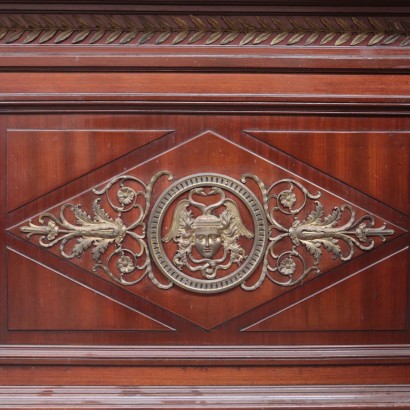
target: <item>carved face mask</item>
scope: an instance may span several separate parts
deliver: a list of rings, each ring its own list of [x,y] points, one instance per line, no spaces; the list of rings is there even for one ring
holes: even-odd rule
[[[220,229],[217,227],[208,226],[210,227],[200,227],[195,230],[194,239],[194,246],[201,256],[207,259],[211,259],[218,251],[222,245],[222,241]]]

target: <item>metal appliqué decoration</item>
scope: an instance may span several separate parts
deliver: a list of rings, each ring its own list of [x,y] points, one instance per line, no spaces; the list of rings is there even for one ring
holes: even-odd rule
[[[189,290],[205,293],[216,293],[232,288],[244,282],[255,270],[262,260],[268,239],[268,228],[263,208],[254,193],[240,182],[226,176],[214,174],[199,174],[182,179],[175,184],[159,198],[153,209],[149,223],[149,244],[153,258],[161,272],[173,283]],[[166,216],[172,217],[169,230],[165,231],[163,227]],[[240,212],[238,204],[242,204],[243,216]],[[166,246],[172,241],[177,247]],[[172,260],[167,256],[173,253]],[[169,211],[174,204],[174,211]]]
[[[310,274],[318,274],[324,253],[342,261],[352,260],[356,250],[367,251],[375,247],[375,238],[385,242],[386,236],[394,234],[394,229],[386,229],[386,223],[376,228],[374,216],[368,215],[356,217],[356,210],[349,204],[336,205],[329,213],[319,200],[321,192],[312,193],[297,180],[282,179],[267,187],[259,177],[247,173],[239,181],[228,176],[211,173],[191,175],[177,181],[161,194],[153,206],[151,200],[154,185],[162,176],[172,180],[174,175],[167,171],[159,171],[147,184],[133,176],[126,175],[115,178],[103,187],[92,191],[96,197],[91,204],[92,216],[81,208],[80,204],[63,204],[57,217],[52,213],[40,214],[37,225],[31,221],[20,229],[29,238],[37,234],[39,246],[51,248],[59,244],[59,253],[65,258],[86,258],[85,254],[90,252],[94,271],[100,269],[114,281],[125,286],[135,285],[147,277],[160,289],[170,289],[174,284],[189,291],[208,294],[223,292],[238,286],[247,291],[255,290],[268,280],[279,286],[291,286],[299,284]],[[155,273],[153,261],[161,274]]]

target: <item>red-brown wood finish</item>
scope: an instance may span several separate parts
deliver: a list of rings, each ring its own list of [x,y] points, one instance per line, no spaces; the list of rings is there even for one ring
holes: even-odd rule
[[[0,39],[0,212],[0,407],[106,408],[335,408],[410,408],[410,297],[409,262],[410,195],[409,64],[410,8],[398,2],[388,7],[331,2],[325,7],[307,2],[240,2],[215,5],[211,2],[125,2],[43,3],[17,1],[0,6],[3,35]],[[93,215],[97,192],[118,176],[129,175],[147,184],[156,173],[166,170],[174,174],[174,181],[200,173],[224,175],[237,181],[245,174],[255,174],[268,187],[280,179],[291,179],[313,193],[296,220],[282,213],[281,223],[295,225],[311,218],[319,200],[326,218],[338,206],[343,215],[334,223],[347,224],[353,208],[355,221],[372,214],[374,227],[391,230],[384,240],[375,236],[372,249],[361,249],[353,243],[354,253],[343,262],[331,244],[321,244],[320,272],[311,271],[301,283],[281,287],[266,278],[256,290],[246,291],[240,286],[215,294],[196,293],[177,286],[161,290],[148,275],[131,287],[117,282],[100,268],[94,269],[93,240],[76,257],[68,258],[78,238],[66,245],[41,246],[38,235],[29,236],[20,228],[42,223],[41,214],[58,216],[64,204],[81,205],[81,211]],[[314,251],[287,238],[278,248],[280,252],[297,251],[313,267]],[[157,199],[174,183],[161,176],[153,185],[146,223]],[[98,203],[113,218],[122,217],[125,224],[132,224],[133,214],[116,213],[103,195]],[[243,202],[238,206],[245,226],[256,227],[249,210]],[[263,193],[254,180],[243,184],[263,203]],[[262,272],[261,263],[245,284],[256,284]],[[163,285],[168,281],[152,261],[152,273]],[[251,239],[239,239],[247,254],[252,251]],[[163,245],[171,260],[177,244]],[[164,223],[170,225],[175,206],[167,213]],[[274,225],[269,227],[269,236],[277,235]],[[343,255],[348,249],[339,237]],[[110,243],[106,255],[119,244]],[[133,246],[128,236],[121,244]],[[227,197],[238,202],[233,191]]]

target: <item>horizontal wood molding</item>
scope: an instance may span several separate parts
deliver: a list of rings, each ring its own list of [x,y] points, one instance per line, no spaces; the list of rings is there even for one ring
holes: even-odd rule
[[[7,112],[87,112],[159,112],[219,112],[240,114],[257,112],[261,113],[282,112],[291,113],[305,110],[310,112],[347,113],[358,115],[365,113],[391,114],[398,115],[408,112],[410,104],[408,79],[405,75],[397,75],[393,78],[388,75],[365,75],[341,74],[336,80],[333,74],[312,75],[304,73],[297,74],[287,73],[265,73],[257,75],[250,73],[231,73],[227,83],[225,73],[146,73],[121,73],[119,77],[97,72],[89,73],[69,73],[69,79],[71,86],[69,93],[65,88],[67,81],[67,73],[13,73],[2,74],[0,81],[2,92],[0,99],[0,111]],[[362,88],[361,93],[347,92],[346,84],[350,85],[352,90]]]
[[[408,72],[410,65],[409,47],[306,47],[295,45],[287,47],[241,47],[238,54],[238,46],[187,47],[180,45],[156,47],[148,44],[140,48],[112,45],[96,46],[84,44],[72,45],[63,45],[47,44],[47,46],[35,44],[26,45],[0,44],[0,71],[7,71],[61,71],[69,72],[78,71],[94,71],[99,72],[110,71],[153,71],[196,72],[299,72],[302,65],[304,72],[353,72],[357,73],[376,72]],[[215,48],[219,48],[217,54]],[[366,58],[362,57],[365,52]]]
[[[128,2],[122,6],[108,2],[99,5],[87,2],[81,6],[57,4],[29,6],[30,2],[0,5],[0,70],[27,71],[39,69],[73,71],[95,70],[102,71],[135,71],[147,69],[151,71],[273,71],[300,72],[300,68],[313,72],[407,72],[410,66],[408,49],[410,45],[410,7],[332,8],[255,5],[252,13],[239,4],[214,6],[211,2],[199,2],[184,8],[182,2],[145,5]]]
[[[385,364],[410,363],[410,345],[380,345],[358,346],[275,346],[162,346],[94,346],[2,345],[0,349],[0,365],[40,363],[53,364],[103,364],[112,365],[124,363],[131,365],[160,365],[164,366],[187,365],[250,365],[257,366],[280,365],[296,363],[303,365],[335,363],[340,364],[359,364],[372,363]]]
[[[335,408],[364,409],[410,409],[410,385],[364,385],[358,386],[340,385],[338,386],[317,386],[313,387],[305,386],[280,387],[270,386],[240,386],[236,387],[214,386],[188,387],[190,386],[127,387],[106,386],[102,387],[88,386],[68,387],[36,386],[31,387],[21,386],[0,387],[0,406],[10,408],[121,408],[144,409],[177,409],[181,408],[188,409],[202,408],[211,409],[219,408],[240,409],[331,409]]]

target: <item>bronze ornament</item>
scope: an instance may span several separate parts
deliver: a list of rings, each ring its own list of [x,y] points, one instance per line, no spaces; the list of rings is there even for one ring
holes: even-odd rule
[[[215,293],[225,291],[242,283],[255,271],[262,259],[267,242],[268,227],[262,206],[255,195],[241,183],[227,176],[215,174],[197,174],[178,181],[159,198],[153,209],[148,226],[149,245],[153,259],[160,271],[172,282],[186,289],[201,293]],[[178,201],[174,212],[170,229],[164,236],[160,231],[169,206],[184,193],[188,193],[188,198]],[[254,230],[244,225],[238,206],[234,200],[226,197],[225,192],[230,192],[245,205],[252,219]],[[162,244],[172,240],[178,244],[178,249],[171,261]],[[248,256],[238,242],[242,236],[254,243]],[[198,201],[200,196],[216,198],[206,205]],[[201,272],[201,278],[195,277],[190,273]],[[193,215],[194,208],[200,211],[198,216]],[[213,212],[219,209],[219,214]],[[198,256],[194,256],[195,249]],[[236,268],[233,272],[231,266]]]
[[[29,237],[39,236],[38,245],[50,249],[59,243],[59,252],[65,259],[80,258],[89,250],[94,261],[93,270],[100,269],[114,281],[124,286],[135,286],[147,276],[159,289],[168,289],[175,285],[189,291],[206,294],[220,293],[238,286],[247,291],[257,290],[266,279],[278,286],[287,287],[299,284],[311,273],[319,273],[324,251],[342,262],[352,260],[357,250],[369,251],[376,245],[375,238],[383,242],[396,232],[384,223],[376,228],[374,216],[367,214],[357,218],[355,208],[349,204],[335,205],[330,213],[325,212],[325,207],[319,200],[321,192],[312,193],[301,183],[292,179],[281,179],[267,187],[259,177],[251,174],[244,174],[240,181],[225,175],[210,173],[190,175],[176,181],[168,189],[161,193],[153,207],[151,202],[154,185],[162,176],[172,180],[174,176],[168,171],[160,171],[146,184],[135,176],[125,175],[114,178],[101,189],[93,189],[92,216],[82,209],[81,204],[63,204],[57,216],[48,212],[40,214],[37,224],[30,221],[19,229]],[[246,283],[255,272],[260,276],[250,284]],[[152,266],[153,261],[162,276],[158,278]],[[257,196],[251,189],[252,185],[260,190]],[[126,222],[131,217],[132,223]]]

